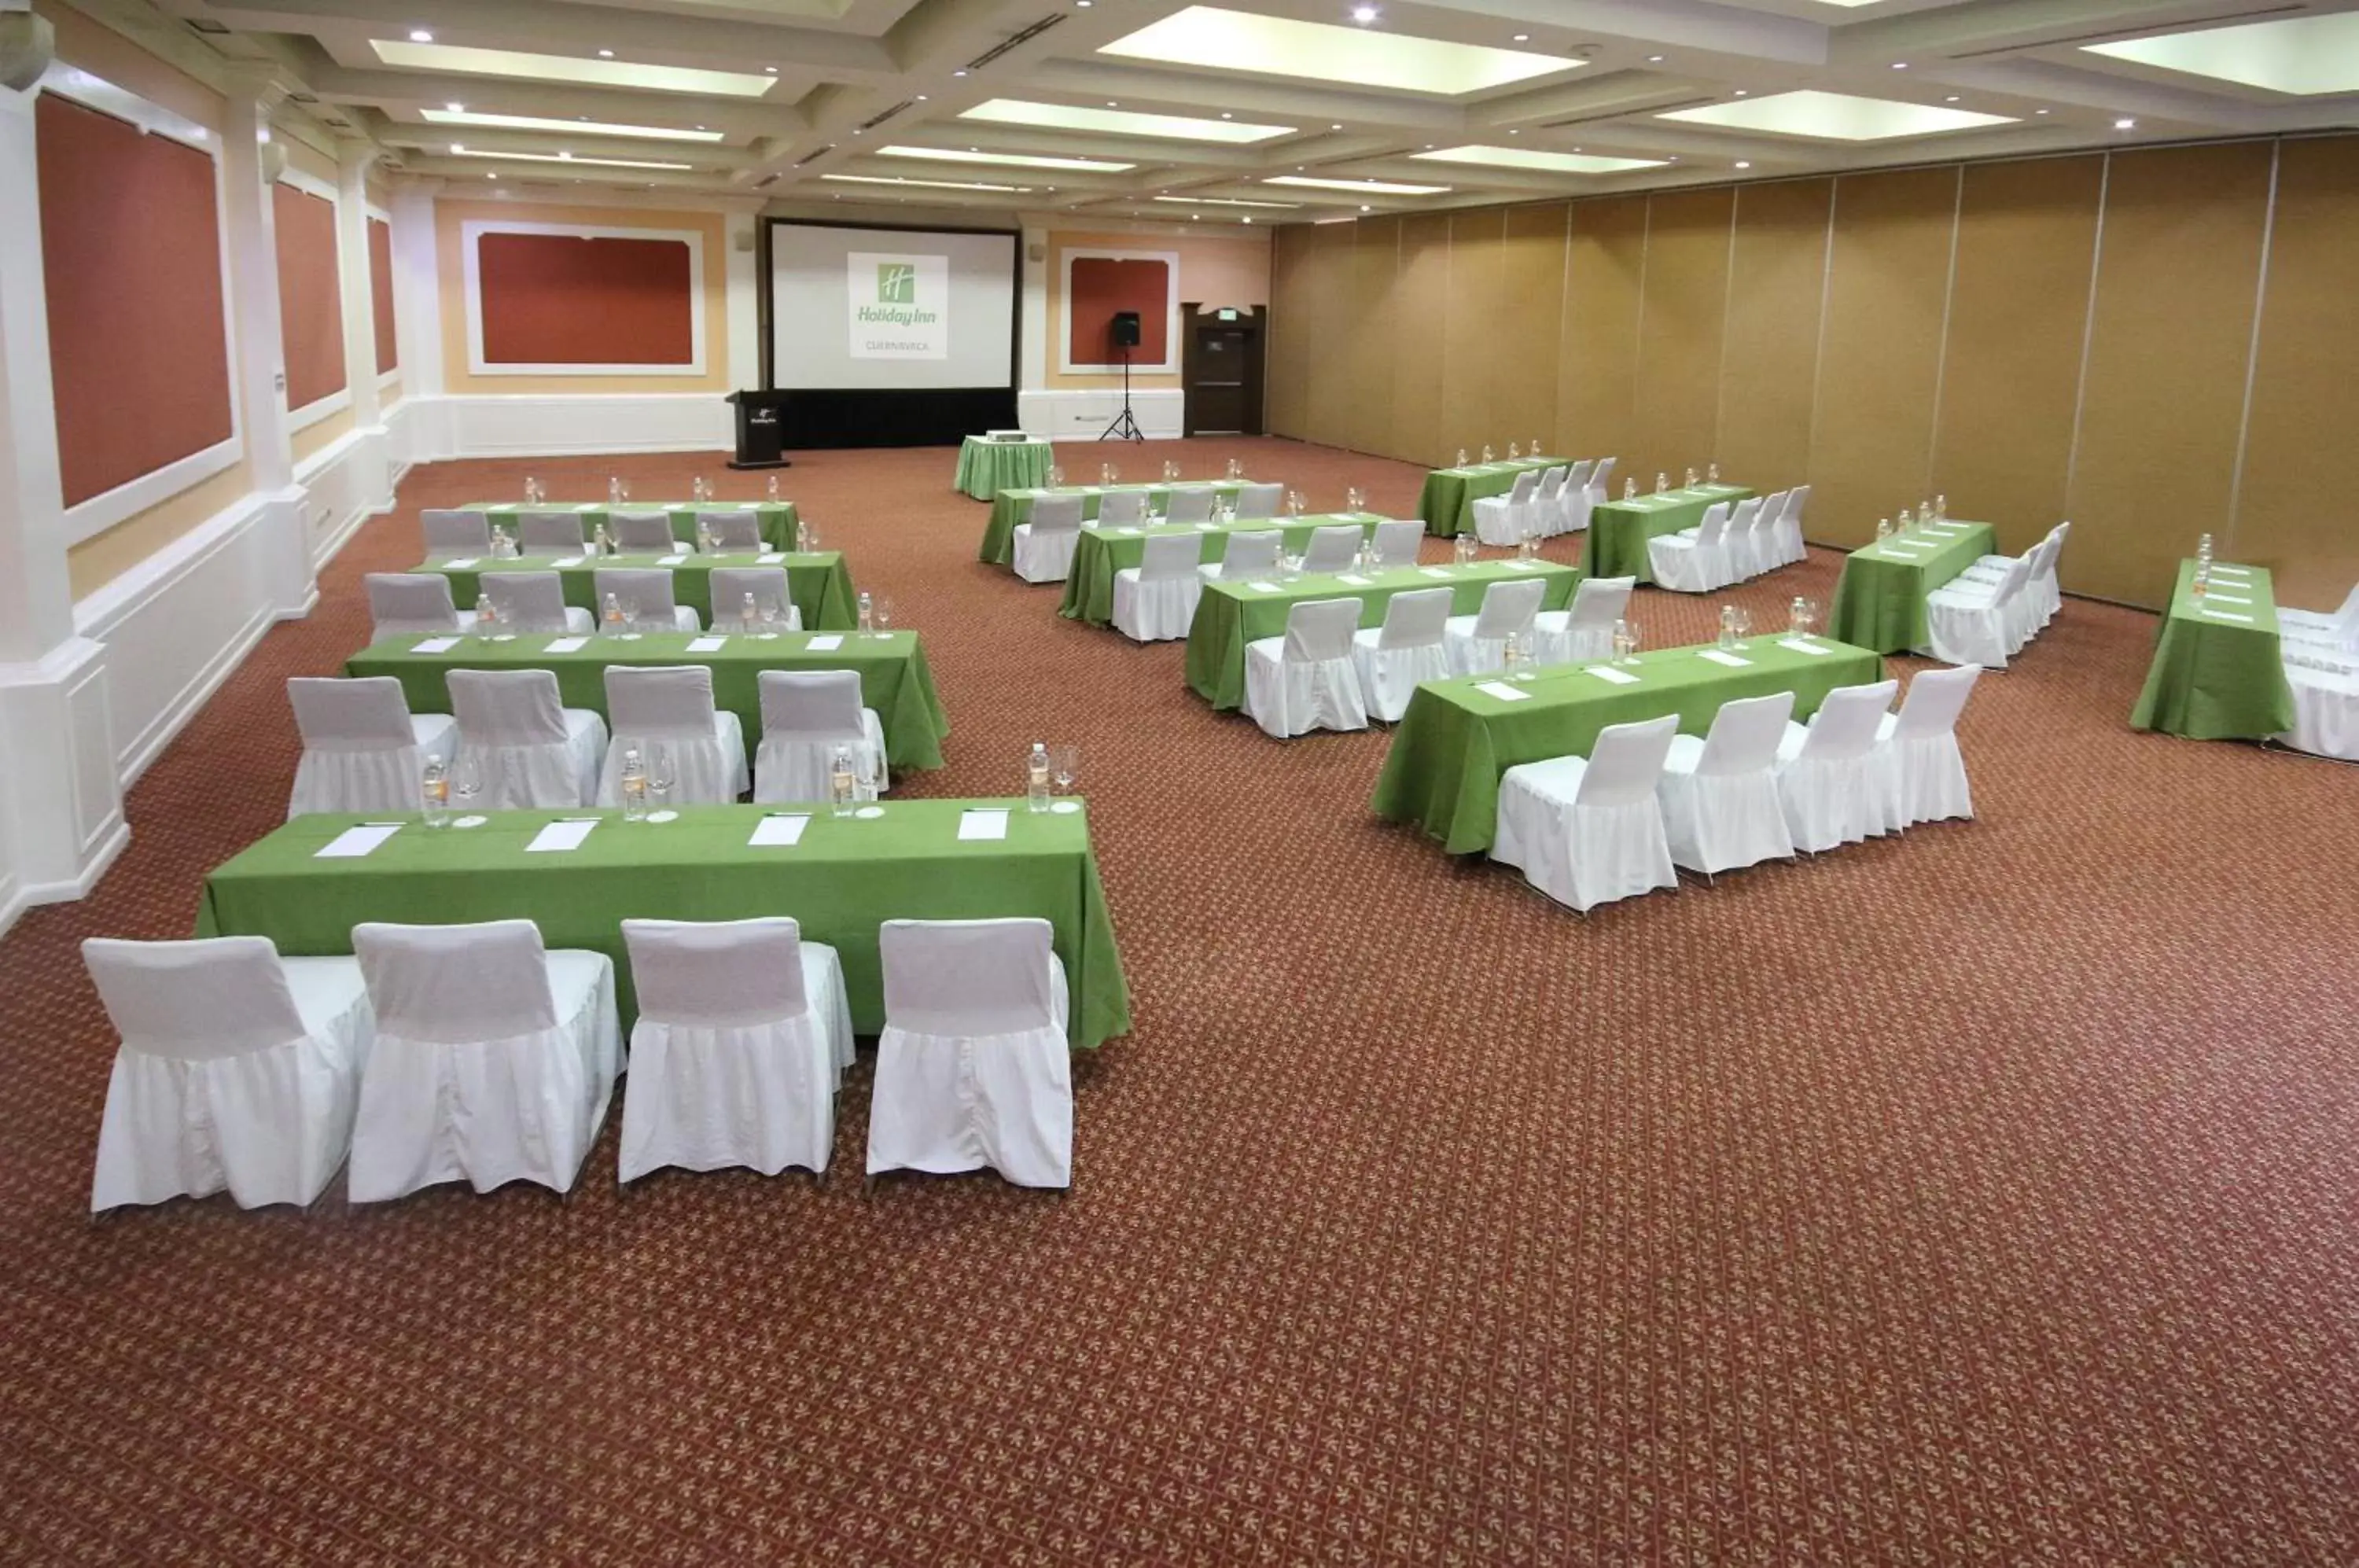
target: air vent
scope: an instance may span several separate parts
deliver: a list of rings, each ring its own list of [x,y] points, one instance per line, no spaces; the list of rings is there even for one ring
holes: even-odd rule
[[[779,177],[776,174],[770,174],[755,182],[754,188],[759,190],[767,189],[776,183]]]
[[[320,101],[316,95],[299,92],[289,93],[289,101],[297,104],[309,105],[316,104]]]
[[[906,99],[885,109],[860,124],[859,129],[864,131],[876,126],[913,107],[915,99]]]
[[[1012,36],[991,49],[967,62],[966,67],[970,71],[980,69],[1010,51],[1030,41],[1066,19],[1062,15],[1051,15],[1044,17]]]
[[[834,149],[835,144],[827,144],[804,156],[796,162],[794,167],[802,168]]]
[[[230,27],[217,21],[206,18],[191,18],[187,24],[193,31],[209,36],[226,36],[232,31]]]

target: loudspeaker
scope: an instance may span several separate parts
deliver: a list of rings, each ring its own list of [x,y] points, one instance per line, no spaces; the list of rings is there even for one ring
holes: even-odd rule
[[[1111,341],[1115,347],[1137,347],[1142,340],[1140,313],[1134,310],[1116,311],[1111,319]]]

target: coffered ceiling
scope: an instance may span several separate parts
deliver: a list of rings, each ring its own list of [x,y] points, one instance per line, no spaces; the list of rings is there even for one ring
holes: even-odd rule
[[[408,171],[466,181],[685,189],[800,203],[820,201],[1262,223],[1951,158],[2359,125],[2359,0],[1230,0],[1215,6],[1181,0],[77,0],[96,10],[150,5],[226,56],[262,64],[291,93],[298,111],[379,143]]]

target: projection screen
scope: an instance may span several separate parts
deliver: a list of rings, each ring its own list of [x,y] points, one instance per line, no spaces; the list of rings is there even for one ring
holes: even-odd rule
[[[780,390],[901,391],[1014,387],[1016,377],[1017,234],[843,227],[773,220],[770,225],[773,387]]]

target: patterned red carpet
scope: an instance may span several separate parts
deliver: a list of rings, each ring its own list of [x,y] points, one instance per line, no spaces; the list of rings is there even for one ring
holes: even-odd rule
[[[2152,618],[2077,601],[2014,670],[1983,681],[1962,728],[1982,818],[1572,917],[1492,866],[1457,863],[1366,811],[1383,734],[1274,743],[1185,691],[1179,644],[1145,648],[1055,616],[1054,597],[973,560],[985,509],[950,492],[951,452],[820,454],[791,471],[787,491],[927,639],[953,727],[949,768],[905,779],[916,794],[1012,793],[1027,741],[1078,742],[1139,1026],[1079,1067],[1076,1188],[1062,1200],[975,1178],[895,1180],[860,1196],[867,1068],[846,1085],[834,1181],[670,1173],[618,1196],[611,1123],[577,1196],[447,1190],[366,1211],[240,1213],[222,1199],[87,1222],[88,1171],[113,1040],[74,951],[86,934],[186,935],[204,871],[279,822],[296,751],[284,678],[331,670],[367,636],[358,574],[418,560],[417,507],[519,492],[524,464],[421,469],[329,571],[317,614],[275,630],[132,794],[133,844],[88,902],[33,911],[0,946],[10,1113],[0,1167],[0,1559],[27,1563],[1607,1563],[1627,1562],[2352,1564],[2359,1556],[2359,1036],[2354,1018],[2359,775],[2329,762],[2128,731]],[[1353,482],[1396,515],[1413,510],[1419,475],[1403,466],[1277,442],[1190,443],[1180,453],[1200,475],[1234,451],[1332,508]],[[1718,604],[1644,592],[1636,615],[1651,644],[1703,639]],[[1737,594],[1764,618],[1797,591],[1828,597],[1838,561],[1822,553]],[[688,459],[623,462],[640,496],[687,491]],[[605,464],[531,464],[560,497],[603,493]],[[1136,478],[1176,449],[1125,452]]]

